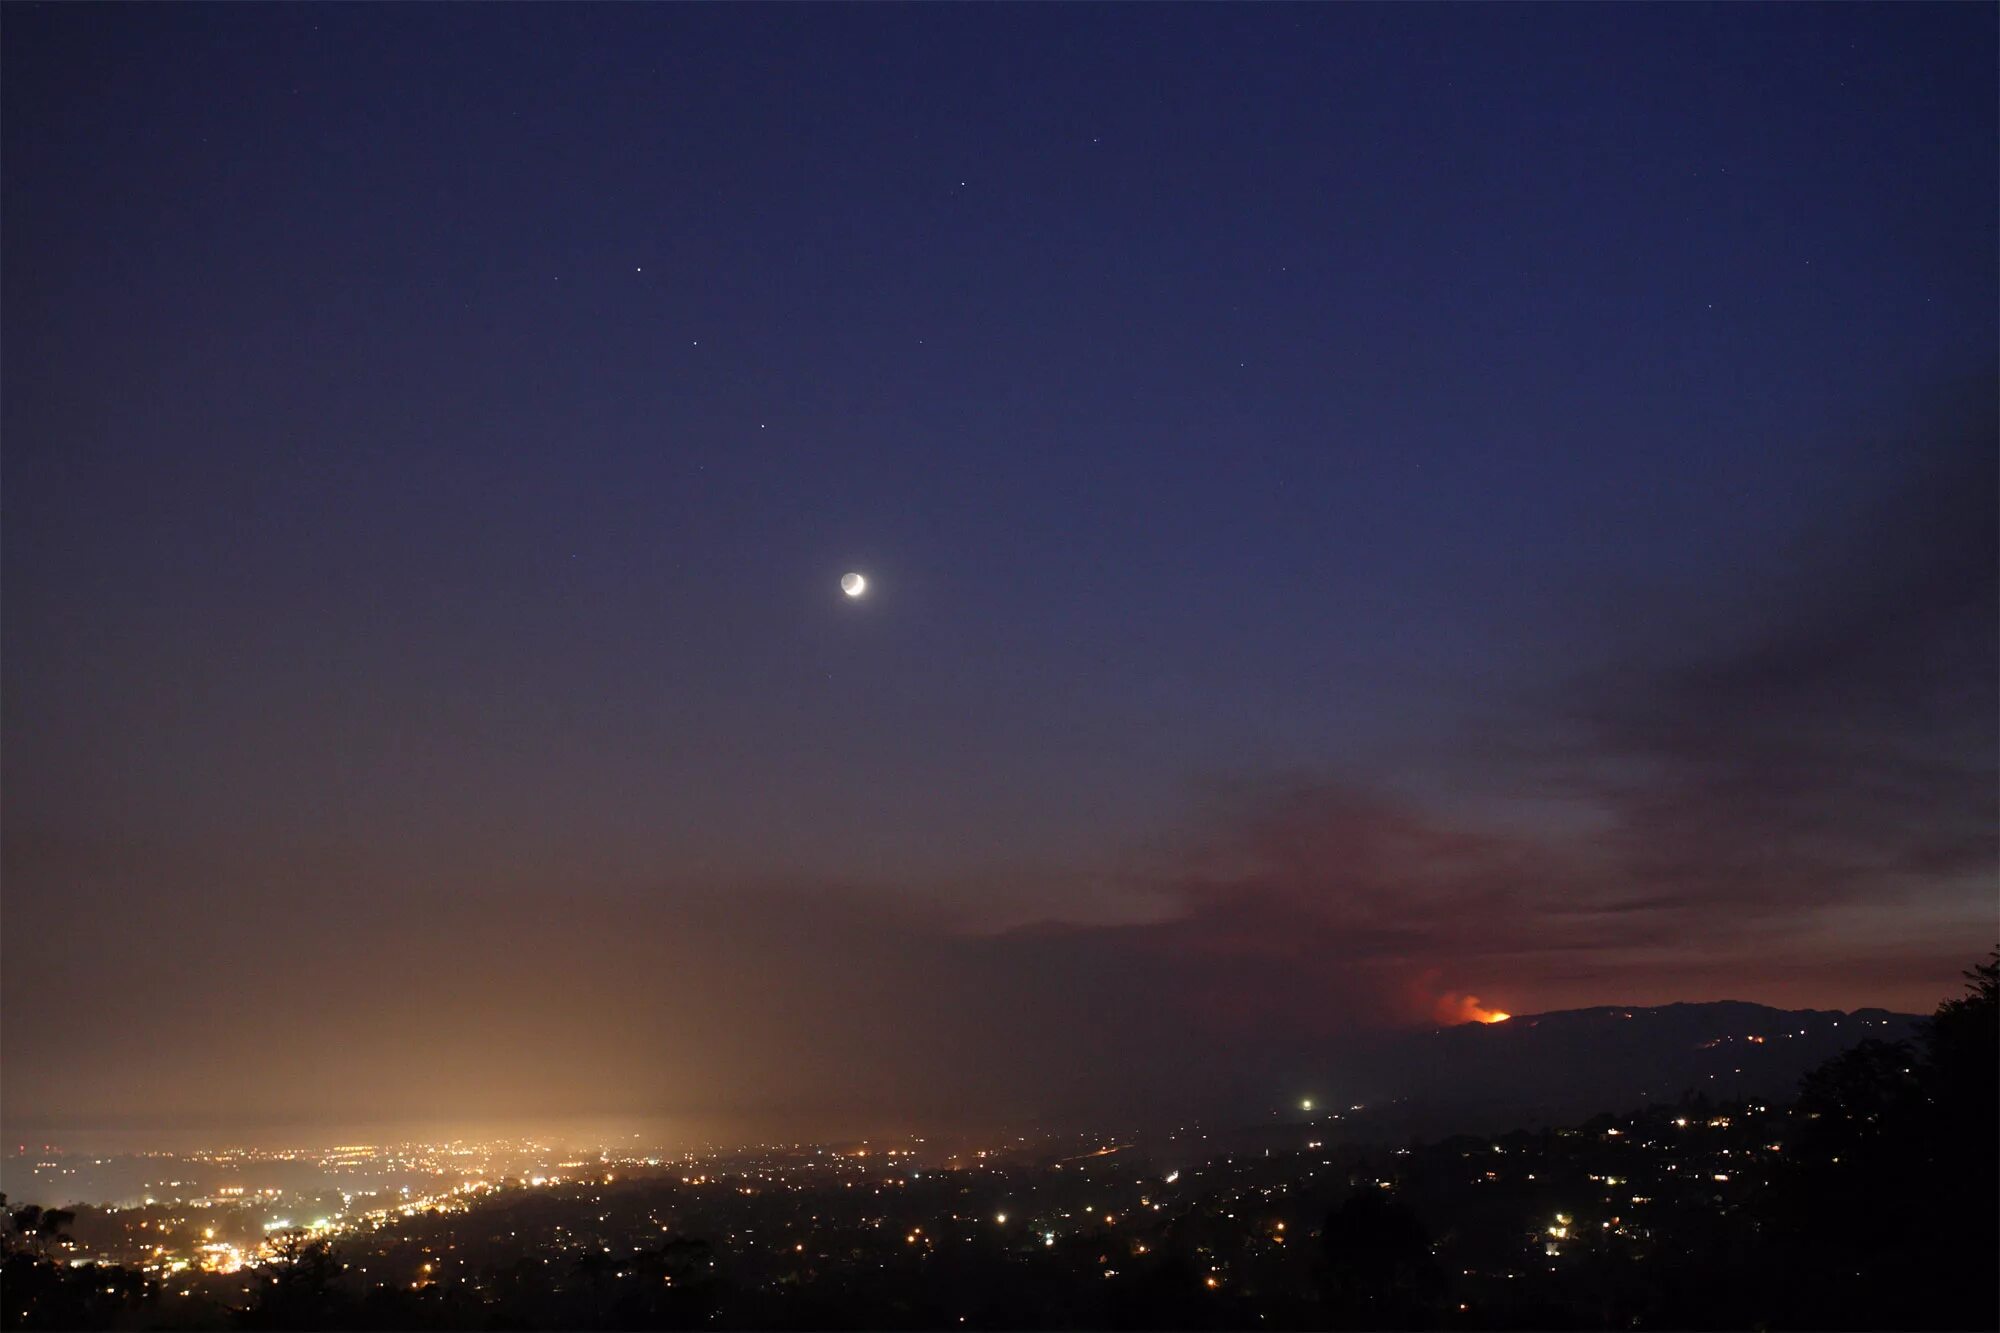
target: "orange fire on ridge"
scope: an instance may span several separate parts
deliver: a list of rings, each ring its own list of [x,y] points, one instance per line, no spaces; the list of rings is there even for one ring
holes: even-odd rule
[[[1469,994],[1447,993],[1438,1000],[1434,1009],[1434,1016],[1438,1022],[1445,1024],[1460,1024],[1474,1022],[1490,1024],[1506,1021],[1512,1017],[1508,1012],[1484,1007],[1476,996]]]

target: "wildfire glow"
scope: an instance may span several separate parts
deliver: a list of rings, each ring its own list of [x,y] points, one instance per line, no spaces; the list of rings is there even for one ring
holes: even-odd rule
[[[1437,1021],[1444,1024],[1459,1024],[1471,1022],[1490,1024],[1507,1021],[1511,1016],[1508,1012],[1484,1007],[1476,996],[1470,994],[1448,993],[1438,999],[1434,1009],[1434,1015]]]

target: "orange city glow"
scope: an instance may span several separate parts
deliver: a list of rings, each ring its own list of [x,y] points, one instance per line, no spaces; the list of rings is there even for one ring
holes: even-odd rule
[[[1508,1012],[1484,1007],[1476,996],[1470,994],[1448,993],[1438,1000],[1434,1010],[1434,1017],[1442,1024],[1458,1024],[1472,1022],[1491,1024],[1507,1021],[1511,1016]]]

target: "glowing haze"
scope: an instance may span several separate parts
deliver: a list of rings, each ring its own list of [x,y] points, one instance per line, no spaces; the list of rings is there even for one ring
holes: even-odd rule
[[[4,59],[4,941],[5,1121],[66,1138],[340,1137],[354,1127],[643,1126],[718,1137],[1245,1110],[1342,1093],[1343,1054],[1375,1033],[1595,1004],[1738,998],[1789,1006],[1929,1008],[1995,937],[1995,21],[1991,7],[1693,9],[989,9],[56,7],[10,11]]]
[[[1480,1023],[1491,1024],[1507,1021],[1512,1015],[1504,1011],[1482,1005],[1477,996],[1454,993],[1448,993],[1439,999],[1433,1011],[1434,1017],[1442,1024]]]

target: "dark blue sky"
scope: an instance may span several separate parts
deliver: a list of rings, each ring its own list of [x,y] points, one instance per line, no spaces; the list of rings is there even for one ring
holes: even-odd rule
[[[1073,966],[1134,995],[1200,993],[1250,1022],[1301,1004],[1388,1022],[1412,990],[1496,992],[1507,1006],[1729,995],[1834,1004],[1923,1003],[1992,937],[1992,450],[1996,329],[1996,18],[1990,6],[1211,7],[13,6],[4,15],[5,637],[8,1108],[41,1115],[69,1085],[81,1115],[296,1113],[227,1042],[199,1044],[205,1074],[147,1102],[125,1087],[134,1005],[238,1016],[259,997],[371,986],[462,951],[467,971],[435,982],[466,1033],[516,1018],[497,962],[506,939],[655,940],[601,975],[575,1016],[674,1007],[658,980],[675,948],[733,960],[712,983],[775,989],[783,1012],[858,1012],[875,984],[813,972],[840,932],[911,931],[879,964],[881,994],[908,995],[912,959],[1057,932],[1070,946],[981,965],[1041,993]],[[353,1056],[312,1105],[403,1115],[418,1055],[361,1007],[292,1017]],[[799,1096],[715,1044],[784,1064],[805,1039],[775,1016],[656,1057],[722,1091],[673,1103],[705,1113]],[[674,1100],[613,1040],[571,1072],[614,1091],[582,1110]],[[1913,806],[1846,836],[1892,754],[1924,757]],[[472,1064],[417,1100],[551,1110]],[[1239,927],[1260,967],[1212,966],[1180,936]],[[776,903],[803,900],[826,933],[763,933]],[[855,1104],[907,1085],[889,1069],[856,1075]],[[58,1042],[44,995],[80,988]],[[871,577],[863,602],[838,595],[845,569]]]

